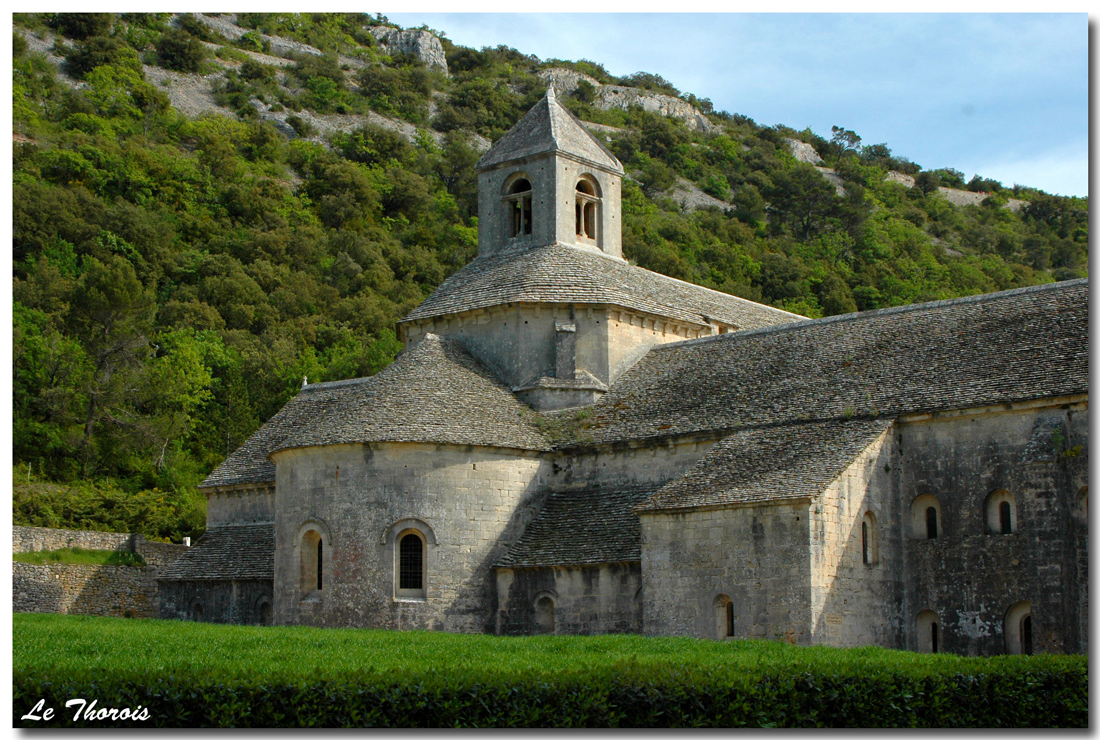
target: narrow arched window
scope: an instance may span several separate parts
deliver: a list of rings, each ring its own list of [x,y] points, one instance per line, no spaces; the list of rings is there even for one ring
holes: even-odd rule
[[[202,603],[198,601],[193,603],[191,610],[191,617],[193,621],[203,621],[204,613]]]
[[[917,650],[924,653],[936,653],[940,652],[941,627],[938,616],[934,611],[924,610],[917,617]]]
[[[1014,496],[1008,491],[1002,489],[993,492],[987,496],[985,506],[987,532],[993,534],[1011,534],[1019,530],[1019,514]]]
[[[597,238],[598,219],[597,215],[600,202],[598,187],[595,182],[587,176],[577,182],[575,190],[576,191],[575,210],[576,236],[580,239],[595,242]]]
[[[861,523],[861,534],[862,560],[865,565],[874,565],[877,561],[877,535],[876,520],[873,512],[866,512]]]
[[[535,625],[537,633],[544,634],[550,634],[554,633],[556,628],[555,619],[555,606],[553,600],[548,596],[542,596],[536,601],[535,610]]]
[[[720,594],[713,602],[715,618],[715,631],[714,635],[718,640],[735,636],[736,627],[735,622],[735,610],[733,601],[728,595]]]
[[[510,186],[508,194],[504,199],[508,213],[509,229],[509,236],[513,238],[532,234],[532,188],[530,182],[524,178],[519,178]]]
[[[1010,654],[1033,654],[1033,638],[1032,615],[1030,601],[1013,604],[1006,613],[1004,622],[1005,653]]]
[[[912,520],[912,536],[917,539],[937,539],[941,528],[940,507],[937,499],[932,494],[924,494],[915,498],[911,504]]]
[[[324,547],[321,534],[318,530],[311,527],[307,529],[302,533],[299,546],[300,568],[300,598],[304,599],[318,594],[321,590],[323,585],[324,561]]]
[[[421,597],[426,596],[425,585],[425,542],[420,533],[415,531],[408,531],[399,537],[398,546],[398,596]]]

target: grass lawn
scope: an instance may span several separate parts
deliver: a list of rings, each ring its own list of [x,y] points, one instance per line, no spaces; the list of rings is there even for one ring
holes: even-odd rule
[[[172,621],[20,613],[14,615],[13,669],[84,670],[145,674],[187,672],[233,679],[278,676],[288,678],[336,678],[363,672],[419,672],[529,676],[629,665],[758,673],[782,667],[817,673],[901,673],[916,675],[980,672],[1002,663],[1026,664],[1049,661],[1088,665],[1082,656],[967,658],[948,654],[930,655],[872,647],[848,649],[794,646],[775,641],[746,640],[714,641],[689,638],[655,638],[630,635],[508,637],[433,632],[241,626]]]
[[[633,635],[508,637],[421,632],[218,625],[188,622],[17,613],[13,618],[13,669],[16,726],[43,726],[19,719],[37,701],[63,707],[68,696],[96,697],[102,706],[146,706],[154,709],[151,722],[164,727],[219,726],[553,727],[908,726],[1088,726],[1088,665],[1086,656],[1006,656],[983,658],[921,654],[878,648],[799,647],[772,641],[651,638]],[[73,726],[70,720],[56,719],[54,726]],[[105,726],[91,720],[82,726]]]
[[[77,547],[54,550],[13,553],[13,561],[34,564],[52,564],[56,563],[98,565],[117,565],[141,567],[145,565],[144,560],[140,554],[129,552],[121,552],[110,550],[92,550]]]

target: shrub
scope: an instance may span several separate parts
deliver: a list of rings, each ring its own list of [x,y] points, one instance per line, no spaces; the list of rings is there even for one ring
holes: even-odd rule
[[[82,78],[96,67],[109,64],[132,69],[140,73],[143,67],[136,51],[118,39],[104,36],[93,36],[79,42],[70,49],[66,56],[66,66],[69,73],[78,78]]]
[[[169,29],[161,38],[156,46],[157,58],[160,65],[169,69],[182,72],[197,73],[200,69],[203,62],[210,54],[201,41],[182,29]]]
[[[114,13],[57,13],[51,25],[67,37],[80,40],[95,36],[102,36],[107,34],[114,23]]]

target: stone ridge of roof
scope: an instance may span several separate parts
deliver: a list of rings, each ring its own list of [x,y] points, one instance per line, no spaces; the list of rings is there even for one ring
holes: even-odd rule
[[[728,341],[731,337],[764,334],[770,334],[807,329],[811,327],[851,321],[856,321],[872,317],[926,310],[970,303],[980,303],[1051,290],[1061,290],[1088,283],[1089,278],[1077,278],[1069,280],[1023,287],[994,292],[899,306],[842,314],[816,319],[811,319],[799,316],[800,321],[741,330],[723,335],[713,335],[665,343],[655,346],[652,351],[667,350],[694,344],[701,344],[716,341]]]
[[[724,437],[680,477],[668,483],[647,500],[635,508],[635,512],[650,512],[773,502],[817,497],[870,445],[892,426],[893,419],[875,418],[801,423],[741,430]]]
[[[555,152],[570,156],[622,175],[624,171],[620,162],[575,116],[557,101],[552,86],[543,97],[511,128],[486,151],[475,165],[475,169],[482,171],[509,162],[546,153]]]
[[[477,258],[449,277],[426,299],[403,319],[400,324],[508,304],[525,303],[567,303],[613,305],[651,315],[699,326],[707,326],[711,319],[738,327],[748,327],[805,321],[805,317],[671,277],[568,245],[554,243],[517,252],[500,253]]]

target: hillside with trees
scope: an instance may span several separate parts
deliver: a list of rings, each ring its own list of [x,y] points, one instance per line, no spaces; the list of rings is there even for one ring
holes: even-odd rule
[[[541,97],[554,74],[575,80],[558,98],[606,142],[628,171],[623,188],[623,245],[630,262],[668,275],[813,317],[975,294],[1087,275],[1087,199],[1062,197],[948,170],[930,171],[839,126],[826,137],[727,113],[647,72],[616,79],[595,61],[542,60],[507,47],[473,50],[440,38],[446,67],[387,45],[388,20],[361,14],[243,14],[207,17],[161,14],[15,14],[13,46],[13,435],[16,523],[130,531],[174,539],[202,532],[204,502],[195,485],[299,389],[305,376],[312,382],[371,375],[389,364],[400,349],[394,323],[477,254],[476,162],[482,151]],[[606,102],[625,88],[637,100],[675,101],[702,121]],[[949,195],[961,191],[985,194],[973,205],[955,205]],[[801,141],[821,157],[815,166],[794,156]]]

